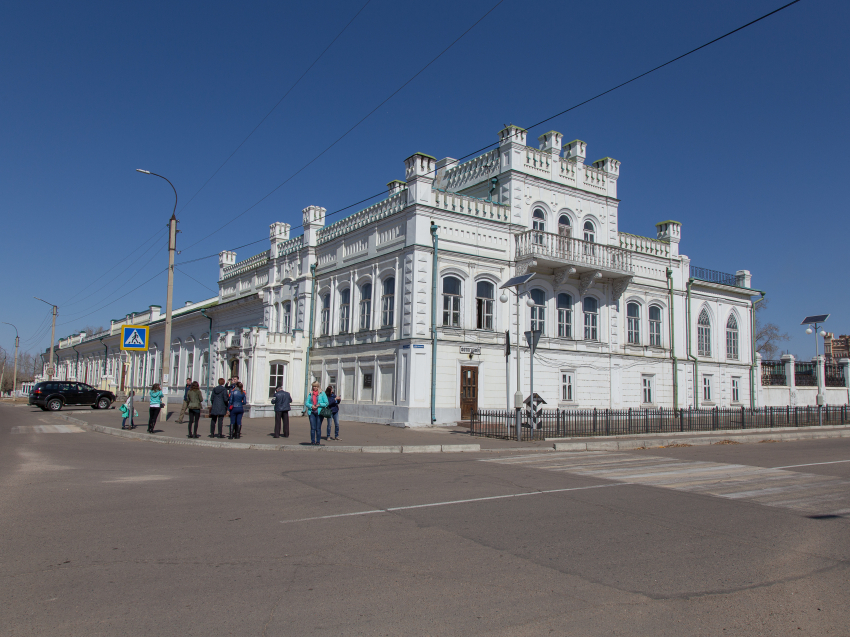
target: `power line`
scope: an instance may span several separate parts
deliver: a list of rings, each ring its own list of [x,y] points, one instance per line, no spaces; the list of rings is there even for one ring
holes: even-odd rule
[[[344,133],[312,159],[304,165],[260,199],[214,231],[184,249],[189,249],[202,242],[219,232],[258,205],[315,162],[352,132],[361,124],[427,69],[441,57],[500,5],[505,1],[499,0],[493,6],[436,56],[364,116]]]
[[[372,0],[368,0],[343,28],[294,83],[290,87],[272,108],[251,131],[236,148],[183,206],[180,211],[181,213],[192,201],[230,160],[275,110],[316,64],[362,12]]]
[[[188,277],[200,285],[207,289],[216,294],[218,294],[218,290],[214,290],[205,284],[196,279],[190,275],[184,270],[183,269],[179,269],[180,272]]]
[[[527,127],[530,130],[591,102],[690,55],[746,28],[799,2],[800,0],[793,1],[718,37],[651,69],[594,96],[576,104]],[[383,190],[366,198],[325,215],[326,218],[340,213],[352,207],[387,193]],[[190,248],[211,236],[231,223],[254,207],[283,185],[280,185],[252,206],[217,230],[190,246]],[[494,142],[460,157],[458,161],[474,156],[500,143]],[[209,255],[181,263],[189,263],[199,261],[218,256],[218,252]],[[265,241],[264,238],[238,247],[244,247]],[[296,226],[291,226],[291,230],[303,228],[303,224]],[[434,168],[430,173],[436,172]]]

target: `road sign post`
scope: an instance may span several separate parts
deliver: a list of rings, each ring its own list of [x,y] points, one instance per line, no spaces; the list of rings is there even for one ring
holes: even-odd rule
[[[523,332],[530,348],[530,397],[531,419],[531,424],[532,432],[536,427],[536,403],[535,398],[533,377],[534,361],[534,356],[537,345],[543,330],[531,330]]]

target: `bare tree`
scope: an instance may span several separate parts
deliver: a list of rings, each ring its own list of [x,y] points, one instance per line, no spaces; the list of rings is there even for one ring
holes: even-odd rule
[[[97,333],[101,332],[105,330],[105,328],[101,326],[96,327],[91,325],[86,325],[86,326],[76,331],[77,335],[82,332],[85,332],[87,336],[90,336]]]
[[[763,315],[765,311],[768,307],[769,299],[766,298],[756,305],[755,318],[755,334],[756,350],[761,354],[763,358],[769,360],[774,359],[778,352],[780,343],[790,340],[789,334],[780,332],[779,326],[773,323],[765,322]]]

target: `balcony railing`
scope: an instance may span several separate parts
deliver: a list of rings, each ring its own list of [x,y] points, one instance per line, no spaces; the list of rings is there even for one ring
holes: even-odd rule
[[[735,274],[731,274],[707,269],[690,265],[690,277],[704,281],[726,285],[736,287],[743,287],[743,281],[739,286],[738,278]]]
[[[540,258],[583,266],[587,268],[605,270],[631,274],[633,270],[630,253],[626,250],[613,246],[598,244],[547,232],[532,230],[517,235],[517,259],[528,257]]]

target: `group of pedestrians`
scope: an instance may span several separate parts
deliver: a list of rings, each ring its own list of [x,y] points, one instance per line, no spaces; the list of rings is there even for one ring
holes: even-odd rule
[[[241,437],[242,420],[247,402],[245,390],[238,377],[233,376],[227,383],[224,378],[219,378],[217,386],[210,392],[209,400],[210,410],[210,438],[223,438],[224,417],[229,414],[230,424],[228,439],[237,439]],[[331,384],[321,393],[319,382],[313,382],[306,404],[311,430],[311,445],[320,445],[323,419],[327,421],[326,440],[339,440],[339,406],[342,398],[337,397]],[[198,429],[204,397],[198,382],[194,382],[188,377],[184,389],[183,403],[177,421],[180,425],[188,413],[188,438],[199,438]],[[290,436],[289,414],[293,397],[279,385],[275,390],[272,400],[275,415],[274,438]],[[159,384],[152,384],[149,396],[149,419],[147,432],[152,434],[162,407],[163,393]],[[135,428],[133,416],[139,416],[134,410],[134,392],[130,391],[128,398],[120,409],[122,416],[122,429],[126,429],[126,421],[130,420],[129,430]],[[334,435],[330,436],[332,422],[334,426]]]
[[[311,430],[311,445],[320,445],[323,419],[327,421],[326,440],[339,440],[339,405],[342,400],[335,395],[333,386],[328,386],[324,392],[320,392],[320,386],[318,382],[314,382],[311,387],[311,391],[306,402]],[[334,436],[331,437],[331,421],[335,424]]]

